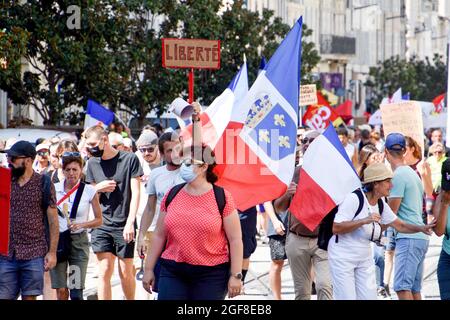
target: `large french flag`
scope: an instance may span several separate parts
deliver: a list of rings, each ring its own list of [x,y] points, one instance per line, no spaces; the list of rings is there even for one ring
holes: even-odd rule
[[[114,120],[114,113],[106,108],[100,104],[92,100],[88,100],[88,102],[85,119],[84,124],[84,129],[97,125],[101,125],[105,127],[112,123]]]
[[[238,208],[244,210],[263,202],[269,201],[284,194],[291,181],[295,167],[296,135],[298,123],[299,98],[302,40],[302,30],[303,20],[300,18],[280,45],[277,50],[261,72],[240,106],[233,111],[232,119],[216,148],[216,154],[219,164],[216,169],[219,179],[218,184],[231,192]]]
[[[202,142],[215,149],[218,142],[223,135],[233,117],[242,102],[248,91],[248,80],[247,63],[245,62],[223,93],[217,97],[200,117],[202,129]],[[192,144],[192,124],[187,123],[187,126],[183,129],[182,127],[181,135],[186,145]]]
[[[300,174],[299,182],[296,193],[291,203],[290,210],[294,216],[312,231],[316,228],[324,217],[334,208],[343,202],[346,196],[361,187],[361,182],[333,126],[329,126],[327,130],[312,143],[304,155],[303,165]]]
[[[11,185],[11,170],[4,168],[0,168],[0,255],[8,255],[9,242],[10,234],[10,207]]]

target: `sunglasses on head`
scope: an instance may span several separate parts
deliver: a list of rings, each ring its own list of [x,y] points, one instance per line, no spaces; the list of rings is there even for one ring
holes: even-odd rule
[[[81,156],[80,152],[64,152],[62,155],[63,158],[72,157],[81,157]]]
[[[198,160],[189,158],[182,160],[182,163],[189,167],[189,166],[193,165],[197,165],[200,166],[206,163],[203,163],[205,162]]]
[[[302,144],[306,144],[311,143],[316,139],[314,138],[304,138],[301,140]]]
[[[152,153],[154,152],[156,148],[154,147],[141,147],[143,148],[139,148],[139,150],[142,154],[147,153]]]

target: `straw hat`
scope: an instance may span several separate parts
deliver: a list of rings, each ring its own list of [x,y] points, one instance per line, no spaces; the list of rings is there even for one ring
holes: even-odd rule
[[[364,179],[363,183],[366,184],[374,182],[383,181],[387,179],[392,179],[393,175],[392,171],[384,164],[382,163],[376,163],[367,167],[364,171]]]

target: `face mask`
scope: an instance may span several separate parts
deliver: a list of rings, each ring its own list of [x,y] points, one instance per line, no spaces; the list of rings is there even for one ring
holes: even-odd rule
[[[197,178],[197,174],[193,171],[193,165],[187,166],[185,165],[187,164],[182,164],[180,170],[180,175],[183,180],[188,183],[192,182],[193,181]]]
[[[24,174],[26,170],[25,166],[23,163],[21,167],[15,168],[11,163],[9,166],[11,169],[11,173],[13,178],[19,178],[24,175]]]
[[[102,157],[104,152],[104,150],[102,150],[98,147],[100,146],[97,146],[93,148],[88,148],[89,153],[94,157]]]

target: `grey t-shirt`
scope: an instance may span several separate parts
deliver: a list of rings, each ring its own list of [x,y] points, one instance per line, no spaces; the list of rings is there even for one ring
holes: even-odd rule
[[[86,183],[99,183],[106,180],[114,180],[117,184],[116,189],[112,192],[98,194],[103,215],[103,222],[102,229],[111,230],[124,229],[129,214],[131,198],[131,179],[139,177],[143,175],[143,171],[138,158],[135,154],[121,151],[113,158],[108,160],[103,160],[100,158],[91,158],[87,167]]]
[[[285,211],[280,214],[277,214],[277,217],[284,225],[286,231],[288,227],[288,220],[289,212],[287,211]],[[279,235],[278,234],[275,229],[271,220],[269,218],[268,225],[268,229],[267,236],[270,237],[277,237],[275,236],[284,237]]]

